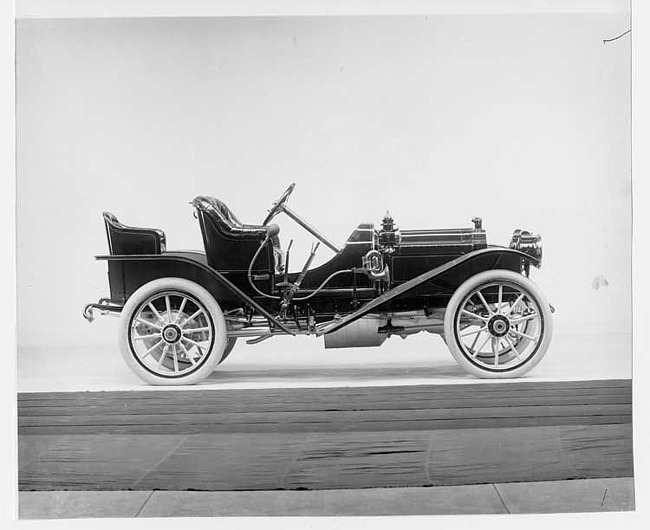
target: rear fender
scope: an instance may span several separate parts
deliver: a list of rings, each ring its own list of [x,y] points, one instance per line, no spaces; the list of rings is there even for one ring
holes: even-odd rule
[[[205,263],[187,255],[162,254],[156,255],[118,255],[96,256],[97,260],[104,260],[108,262],[111,302],[117,304],[124,305],[130,296],[139,288],[149,282],[160,278],[171,277],[183,278],[192,281],[206,289],[225,310],[249,305],[263,315],[279,328],[287,333],[294,334],[280,322],[270,313],[237,287],[220,273]]]

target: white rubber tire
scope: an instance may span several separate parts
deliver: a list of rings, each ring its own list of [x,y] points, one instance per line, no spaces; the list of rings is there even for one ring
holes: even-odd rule
[[[444,333],[445,341],[452,355],[458,364],[467,372],[479,378],[499,379],[520,377],[530,371],[540,362],[547,352],[553,335],[553,319],[549,304],[545,296],[539,287],[529,279],[521,274],[511,271],[498,269],[480,273],[466,280],[454,293],[446,309],[444,321]],[[536,349],[524,363],[509,370],[500,371],[490,370],[479,366],[470,359],[459,344],[459,340],[455,332],[454,320],[460,305],[470,293],[482,285],[498,282],[500,280],[514,284],[533,298],[540,310],[543,333]]]
[[[118,342],[121,355],[131,370],[144,381],[152,385],[160,385],[171,386],[196,384],[210,375],[222,359],[227,343],[226,322],[220,307],[214,298],[206,289],[191,281],[180,278],[169,277],[155,280],[144,285],[132,294],[122,310],[118,327]],[[143,366],[135,357],[130,345],[129,330],[132,317],[144,301],[157,294],[162,294],[167,291],[184,292],[192,296],[204,306],[212,322],[214,339],[212,346],[196,369],[184,375],[168,376],[157,375]]]

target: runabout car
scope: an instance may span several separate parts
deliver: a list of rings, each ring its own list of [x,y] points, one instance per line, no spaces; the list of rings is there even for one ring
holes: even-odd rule
[[[166,236],[161,230],[126,226],[110,213],[103,213],[110,254],[95,257],[107,262],[110,296],[84,307],[84,317],[92,322],[95,310],[120,316],[118,331],[120,352],[130,368],[143,380],[154,385],[194,384],[204,379],[231,354],[239,338],[252,345],[280,335],[322,335],[325,348],[380,346],[390,335],[405,337],[423,331],[441,335],[457,363],[470,374],[484,378],[509,378],[522,376],[538,364],[549,348],[553,330],[552,309],[539,287],[528,278],[532,267],[540,268],[542,260],[541,236],[516,229],[508,246],[488,245],[481,218],[473,218],[471,227],[451,229],[400,230],[388,213],[378,227],[368,222],[355,228],[341,249],[286,206],[295,185],[291,185],[272,206],[261,225],[243,224],[221,200],[207,196],[195,197],[191,203],[202,234],[205,252],[167,250]],[[306,262],[298,271],[289,271],[291,243],[283,250],[277,225],[270,222],[282,212],[317,239]],[[313,257],[321,243],[335,252],[328,262],[312,268]]]

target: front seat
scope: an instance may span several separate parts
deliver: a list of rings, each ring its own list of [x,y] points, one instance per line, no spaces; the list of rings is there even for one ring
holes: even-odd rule
[[[272,253],[275,272],[279,274],[284,271],[284,254],[281,249],[279,237],[279,228],[276,224],[265,225],[255,225],[245,224],[240,221],[225,203],[213,197],[207,196],[198,196],[193,199],[191,204],[197,210],[209,265],[218,270],[246,270],[261,241],[269,235],[272,246]],[[255,265],[255,269],[264,268],[264,260],[260,259]]]

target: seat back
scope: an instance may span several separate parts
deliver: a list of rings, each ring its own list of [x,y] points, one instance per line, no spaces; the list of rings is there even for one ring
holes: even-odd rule
[[[193,199],[192,204],[196,210],[200,225],[209,266],[221,271],[247,271],[250,263],[259,246],[266,236],[266,227],[257,225],[249,225],[241,223],[225,203],[213,197],[205,196],[200,196]],[[272,270],[272,252],[270,244],[258,257],[253,270],[259,272]]]
[[[119,222],[112,212],[103,212],[103,216],[105,224],[110,254],[115,255],[150,254],[160,254],[165,251],[166,245],[166,238],[164,232],[157,229],[133,227],[127,226]]]

